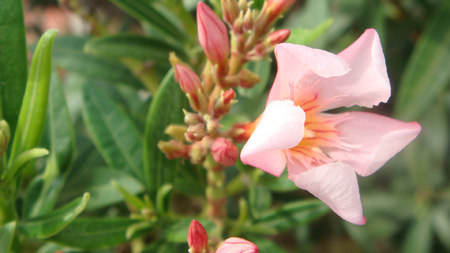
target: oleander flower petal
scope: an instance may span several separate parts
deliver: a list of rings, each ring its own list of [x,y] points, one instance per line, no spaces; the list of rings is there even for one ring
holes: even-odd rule
[[[328,205],[333,211],[344,219],[352,223],[359,225],[365,224],[366,220],[362,213],[362,208],[356,174],[352,167],[344,163],[337,162],[316,167],[304,172],[296,174],[289,171],[289,177],[298,187],[308,191]]]
[[[286,159],[283,150],[294,147],[300,142],[303,137],[303,128],[301,127],[304,123],[305,118],[305,114],[299,106],[295,106],[292,100],[284,100],[280,101],[274,101],[268,105],[262,116],[258,125],[250,138],[242,150],[241,155],[241,159],[243,162],[259,168],[278,177],[282,173],[286,165]]]
[[[359,175],[364,176],[370,175],[376,171],[382,166],[391,158],[400,151],[408,144],[417,137],[422,127],[416,122],[404,122],[387,117],[371,113],[361,112],[348,112],[348,119],[343,121],[337,125],[337,129],[340,133],[340,136],[349,144],[354,147],[350,150],[345,150],[333,147],[329,148],[325,148],[327,154],[336,160],[341,161],[350,165],[354,168]]]

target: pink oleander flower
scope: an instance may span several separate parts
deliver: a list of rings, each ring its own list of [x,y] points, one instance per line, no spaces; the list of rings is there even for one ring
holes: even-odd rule
[[[235,237],[231,237],[224,241],[217,250],[216,253],[259,253],[258,248],[256,245],[249,241],[239,238]]]
[[[229,48],[229,39],[227,30],[225,25],[222,21],[207,5],[200,1],[197,6],[197,23],[198,35],[199,41],[205,53],[207,58],[214,64],[225,65],[228,59],[230,49]]]
[[[390,96],[390,85],[386,70],[385,61],[378,35],[374,29],[368,29],[357,41],[337,55],[321,50],[293,44],[280,44],[275,50],[278,66],[278,72],[268,98],[267,105],[253,133],[241,152],[241,161],[280,177],[287,164],[289,178],[299,187],[308,191],[323,201],[337,214],[349,222],[362,225],[366,222],[363,214],[356,174],[367,177],[376,171],[417,136],[422,128],[417,122],[407,123],[383,116],[365,112],[349,112],[334,114],[326,112],[331,109],[356,105],[370,107],[387,101]]]
[[[200,253],[207,252],[208,250],[208,236],[206,231],[202,225],[201,223],[194,219],[191,223],[189,228],[187,240],[188,240],[188,244],[190,247],[189,252],[192,253]]]

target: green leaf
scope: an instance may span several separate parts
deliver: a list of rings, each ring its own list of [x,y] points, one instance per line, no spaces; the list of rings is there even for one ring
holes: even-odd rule
[[[76,219],[58,234],[48,239],[49,240],[61,244],[85,250],[99,249],[113,247],[121,244],[127,242],[125,234],[128,227],[140,221],[127,218],[84,218]]]
[[[193,219],[194,218],[181,218],[183,219],[178,219],[176,222],[171,225],[168,226],[165,230],[164,238],[169,242],[184,243],[187,241],[187,238],[190,225]],[[214,222],[207,219],[197,219],[197,221],[198,221],[202,224],[206,231],[212,231],[216,229],[216,225]]]
[[[7,168],[2,176],[2,180],[6,182],[8,182],[14,178],[21,170],[26,163],[32,160],[46,155],[49,153],[47,149],[39,148],[34,148],[23,153],[16,157],[12,163]]]
[[[47,124],[49,129],[50,145],[51,156],[55,156],[58,174],[62,174],[69,170],[74,157],[75,144],[74,129],[70,116],[63,89],[57,74],[55,73],[51,79],[48,116]]]
[[[87,39],[76,37],[63,37],[55,39],[55,46],[53,54],[53,63],[55,67],[59,67],[93,79],[107,81],[113,83],[121,83],[130,85],[136,88],[142,88],[144,87],[140,81],[132,74],[130,70],[120,63],[92,55],[85,54],[82,50]]]
[[[52,45],[57,33],[57,30],[50,30],[43,34],[37,46],[31,63],[30,70],[25,93],[19,116],[17,127],[13,143],[9,162],[11,163],[18,155],[37,146],[42,135],[46,116],[49,88],[50,83],[51,65]]]
[[[432,225],[435,232],[440,241],[445,247],[447,251],[450,251],[450,218],[449,213],[446,209],[442,207],[443,208],[436,208],[433,213],[432,221]]]
[[[47,215],[42,216],[22,221],[24,222],[19,223],[18,230],[21,234],[31,238],[42,239],[47,238],[56,234],[62,230],[80,214],[84,209],[89,199],[89,193],[85,193],[83,197],[79,198]]]
[[[116,59],[127,58],[131,58],[143,60],[153,60],[159,63],[158,64],[162,63],[169,64],[169,52],[175,52],[179,58],[186,55],[183,49],[169,44],[166,41],[154,38],[146,37],[139,35],[120,34],[118,35],[111,35],[90,40],[85,44],[84,51],[89,54]]]
[[[13,240],[16,226],[16,222],[14,221],[13,221],[0,226],[0,252],[10,252],[10,248]]]
[[[118,170],[93,168],[82,172],[69,179],[61,192],[58,202],[61,203],[65,203],[84,192],[90,192],[90,200],[86,207],[86,210],[91,210],[117,203],[124,200],[122,196],[111,184],[112,179],[123,185],[126,190],[132,194],[137,194],[143,191],[140,183],[135,179],[124,172]]]
[[[251,235],[247,237],[245,237],[243,238],[252,242],[256,245],[258,246],[259,253],[260,252],[268,252],[285,253],[286,251],[281,248],[275,243],[271,240],[263,237],[261,236],[257,236]]]
[[[127,13],[141,21],[144,21],[151,25],[152,28],[165,35],[175,39],[182,41],[186,39],[183,31],[163,13],[152,6],[152,5],[149,1],[141,0],[109,0],[123,9]]]
[[[286,42],[296,44],[310,46],[312,42],[316,40],[326,32],[330,27],[333,24],[334,20],[330,18],[318,24],[315,28],[311,29],[300,28],[292,29],[291,32],[290,36]]]
[[[54,72],[51,79],[49,100],[48,107],[47,131],[49,132],[50,154],[43,174],[33,179],[28,188],[24,202],[23,215],[26,219],[46,214],[52,210],[60,191],[64,184],[65,178],[64,173],[69,170],[74,156],[75,143],[74,140],[74,130],[71,121],[62,87],[59,81],[58,75]]]
[[[12,136],[14,136],[20,110],[27,80],[27,57],[23,11],[23,6],[22,1],[2,1],[0,8],[0,66],[0,117],[6,120],[10,127]]]
[[[126,113],[120,110],[116,104],[99,89],[92,85],[85,85],[83,88],[83,115],[87,128],[94,143],[109,167],[119,170],[125,171],[135,176],[138,180],[143,180],[143,174],[142,170],[143,166],[142,141],[140,134]]]
[[[170,124],[179,124],[184,122],[184,115],[182,111],[183,108],[188,108],[188,100],[175,81],[173,75],[173,70],[170,70],[163,80],[154,98],[148,113],[146,121],[144,148],[144,169],[146,185],[150,192],[151,199],[155,199],[157,190],[164,184],[173,184],[178,169],[191,169],[188,164],[182,165],[179,160],[170,160],[158,149],[157,145],[159,141],[169,139],[164,133],[166,127]]]
[[[187,246],[186,246],[182,249],[181,249],[179,244],[168,242],[164,240],[158,240],[153,242],[144,249],[141,253],[158,253],[177,252],[182,252],[183,249],[185,251],[187,248]]]
[[[247,65],[248,69],[254,73],[259,75],[261,79],[261,82],[257,84],[253,87],[249,89],[245,89],[241,87],[238,87],[238,91],[240,95],[246,97],[251,98],[255,98],[260,96],[264,91],[268,83],[270,75],[271,66],[271,62],[268,60],[264,60],[256,62],[251,62]]]
[[[286,169],[280,177],[275,177],[271,174],[265,173],[259,178],[259,183],[260,183],[272,191],[277,192],[286,192],[295,191],[299,189],[288,177],[288,173]]]
[[[254,185],[250,187],[249,192],[249,197],[250,209],[254,217],[259,217],[261,213],[269,208],[272,202],[272,196],[270,192],[265,186],[259,185]]]
[[[450,12],[450,1],[442,1],[436,12],[428,22],[424,31],[411,56],[401,80],[395,107],[395,112],[396,116],[404,120],[412,120],[420,118],[427,113],[429,109],[450,84],[450,71],[447,70],[450,65],[450,30],[447,25]]]
[[[419,217],[409,229],[408,233],[406,234],[406,238],[401,252],[409,253],[413,253],[430,252],[431,249],[432,237],[431,223],[429,214],[424,214],[420,217]]]
[[[307,224],[329,212],[329,208],[322,202],[318,200],[307,200],[303,201],[293,202],[286,204],[261,216],[252,223],[259,228],[267,228],[274,229],[277,231],[284,231],[289,229],[295,226],[303,224]],[[266,231],[259,231],[263,233]]]

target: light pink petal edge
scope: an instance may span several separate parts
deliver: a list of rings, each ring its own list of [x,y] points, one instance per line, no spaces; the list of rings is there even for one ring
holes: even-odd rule
[[[342,163],[332,163],[313,168],[305,172],[293,175],[289,175],[291,180],[299,187],[308,191],[326,204],[338,215],[349,222],[359,225],[365,224],[366,220],[363,215],[358,184],[355,171],[349,165]]]
[[[250,138],[241,151],[241,159],[244,164],[248,164],[265,171],[276,176],[280,176],[286,166],[286,158],[284,150],[295,146],[300,142],[303,137],[304,131],[305,114],[299,106],[295,106],[292,100],[284,100],[282,101],[274,101],[267,106],[258,124]]]
[[[367,29],[355,42],[342,52],[338,54],[341,57],[349,64],[351,71],[345,75],[321,80],[316,86],[321,98],[325,100],[331,99],[333,101],[325,109],[331,109],[344,106],[347,107],[357,105],[370,108],[382,102],[386,103],[390,96],[391,92],[389,79],[387,73],[384,56],[379,37],[377,33],[374,29]],[[332,99],[337,97],[338,99]]]
[[[306,85],[316,81],[321,78],[345,75],[350,71],[348,64],[341,57],[326,51],[312,48],[300,45],[285,43],[281,43],[275,49],[275,53],[277,61],[277,74],[273,85],[269,95],[267,103],[269,103],[274,100],[282,100],[287,98],[290,94],[290,84],[297,85]]]
[[[337,125],[337,129],[345,142],[355,147],[350,150],[334,149],[325,150],[331,157],[337,160],[351,165],[359,175],[366,176],[370,175],[376,171],[390,159],[418,136],[421,130],[421,126],[416,122],[404,122],[384,116],[365,112],[348,112],[348,119]]]

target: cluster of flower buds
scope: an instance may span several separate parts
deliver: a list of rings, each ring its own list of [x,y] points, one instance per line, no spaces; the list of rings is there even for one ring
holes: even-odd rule
[[[260,11],[251,8],[253,2],[245,0],[236,1],[234,0],[221,0],[223,15],[225,21],[231,29],[231,57],[229,67],[229,72],[231,80],[234,75],[238,75],[234,84],[229,81],[224,83],[229,87],[233,87],[238,85],[244,88],[251,88],[256,82],[253,76],[249,78],[247,73],[238,73],[241,68],[246,62],[260,60],[267,57],[273,50],[276,45],[287,40],[290,34],[289,30],[285,29],[277,31],[273,31],[273,26],[276,20],[286,11],[291,7],[295,0],[268,0]],[[246,78],[242,78],[243,74]]]
[[[206,253],[213,252],[212,247],[209,246],[208,237],[207,233],[205,229],[199,221],[193,220],[189,228],[188,235],[187,239],[190,253]],[[259,251],[257,246],[253,243],[244,239],[235,237],[231,237],[222,242],[217,249],[215,253],[258,253]]]
[[[233,142],[239,142],[246,141],[254,127],[250,124],[235,125],[228,131],[220,132],[220,120],[225,116],[236,101],[236,94],[233,88],[238,86],[249,89],[262,80],[258,75],[243,67],[245,63],[251,60],[259,60],[267,56],[277,44],[285,41],[289,35],[289,30],[281,30],[273,32],[269,32],[277,19],[293,4],[293,0],[268,0],[260,11],[251,8],[252,3],[247,0],[221,0],[225,24],[203,1],[197,4],[198,39],[208,60],[202,72],[201,78],[185,63],[172,54],[170,60],[175,70],[175,78],[188,99],[193,112],[185,112],[185,128],[170,126],[166,129],[166,133],[177,139],[167,142],[160,142],[158,146],[170,159],[180,157],[188,159],[195,164],[204,164],[208,155],[212,155],[216,163],[223,166],[232,166],[237,159],[238,155],[237,149]],[[226,23],[231,28],[231,49]]]

